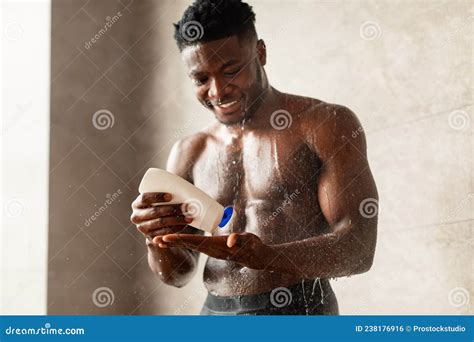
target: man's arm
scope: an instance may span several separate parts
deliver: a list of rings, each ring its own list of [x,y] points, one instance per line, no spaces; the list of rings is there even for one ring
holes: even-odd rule
[[[161,246],[152,240],[147,239],[148,255],[148,263],[153,272],[157,274],[166,283],[177,287],[181,287],[188,283],[194,274],[198,263],[199,253],[191,250],[171,247]],[[171,172],[193,183],[192,174],[193,166],[202,147],[204,137],[200,134],[183,139],[175,143],[171,150],[166,167],[167,171]],[[202,232],[188,225],[182,225],[181,227],[177,226],[171,227],[174,229],[181,228],[179,231],[183,233],[202,234]],[[152,237],[163,235],[166,233],[158,230]]]
[[[330,233],[299,241],[270,246],[273,252],[268,255],[274,260],[269,260],[266,269],[284,273],[300,274],[306,278],[321,277],[325,278],[346,276],[366,272],[372,265],[375,250],[376,240],[378,194],[367,160],[365,135],[357,118],[349,109],[339,106],[330,109],[325,117],[305,129],[308,144],[317,153],[323,164],[319,179],[317,192],[322,213],[332,228]]]

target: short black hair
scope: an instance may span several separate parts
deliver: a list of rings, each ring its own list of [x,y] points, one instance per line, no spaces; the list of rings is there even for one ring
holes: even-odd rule
[[[199,43],[211,41],[231,36],[236,34],[240,37],[257,38],[255,27],[255,15],[251,6],[240,0],[195,0],[193,4],[188,7],[183,14],[182,18],[174,25],[175,30],[174,37],[181,52],[185,47]]]

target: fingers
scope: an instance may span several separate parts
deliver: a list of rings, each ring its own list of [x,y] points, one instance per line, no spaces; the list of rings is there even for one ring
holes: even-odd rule
[[[210,238],[205,236],[200,235],[190,234],[171,234],[163,236],[163,241],[167,243],[180,244],[198,245],[205,242],[205,241]]]
[[[172,195],[169,193],[154,192],[152,193],[145,193],[141,194],[134,200],[132,204],[132,208],[146,208],[150,206],[155,203],[169,202],[172,198]]]
[[[187,234],[187,229],[185,229],[178,231],[173,232],[171,231],[153,235],[152,243],[157,244],[160,248],[176,247],[180,247],[192,249],[197,250],[196,248],[202,248],[206,247],[206,243],[209,238],[201,235]],[[192,242],[185,242],[188,238]],[[197,236],[197,239],[193,239],[193,236]],[[164,239],[165,236],[169,238]]]
[[[251,233],[233,233],[228,236],[206,236],[191,234],[183,234],[170,234],[162,236],[157,236],[153,239],[152,243],[162,248],[171,247],[184,248],[206,254],[211,257],[223,260],[232,261],[251,268],[259,269],[263,268],[261,260],[265,246],[257,236]]]
[[[159,229],[151,231],[147,236],[146,234],[147,240],[147,244],[150,245],[157,245],[162,248],[168,248],[168,247],[165,242],[162,241],[162,237],[168,234],[175,234],[179,233],[183,234],[187,233],[191,233],[193,228],[189,226],[185,225],[180,225],[178,226],[173,226]]]
[[[170,205],[162,205],[154,207],[151,207],[143,209],[139,209],[135,208],[132,214],[130,219],[132,223],[137,224],[150,220],[155,219],[160,217],[182,215],[180,216],[184,216],[183,212],[182,212],[180,204],[174,204]]]
[[[239,235],[235,233],[233,233],[229,235],[226,242],[227,246],[227,247],[231,248],[237,245],[239,241]]]
[[[163,242],[175,247],[184,247],[192,249],[196,248],[200,248],[200,249],[208,247],[210,243],[214,242],[220,242],[215,239],[219,237],[209,237],[201,235],[189,234],[169,234],[162,237]]]
[[[160,239],[163,235],[161,234],[153,236],[152,234],[151,234],[146,237],[146,243],[148,247],[155,247],[157,246],[161,248],[167,248],[169,247],[165,245],[167,244],[162,243],[161,239]]]
[[[211,237],[207,236],[191,234],[170,234],[164,236],[160,239],[157,239],[157,242],[163,243],[171,247],[178,247],[190,249],[199,252],[204,253],[210,256],[215,257],[220,257],[228,254],[228,249],[226,245],[227,236],[215,236]]]
[[[177,226],[172,226],[158,229],[149,231],[147,235],[146,235],[150,240],[150,241],[157,236],[163,236],[168,234],[187,233],[189,232],[188,226],[182,225],[175,225]]]
[[[153,193],[145,193],[138,196],[132,204],[133,212],[130,218],[131,222],[135,224],[138,230],[147,237],[152,238],[158,234],[166,234],[179,232],[182,229],[164,229],[174,226],[183,227],[192,222],[193,218],[185,216],[182,210],[182,204],[163,204],[156,206],[152,206],[152,204],[159,203],[163,203],[171,200],[172,196],[168,193],[155,192]],[[150,234],[153,232],[152,237]]]
[[[158,218],[142,222],[137,224],[137,228],[141,233],[146,235],[155,230],[172,226],[181,225],[185,225],[192,222],[192,218],[187,217],[180,215],[182,216],[174,216],[158,217]]]
[[[224,260],[235,260],[239,253],[240,248],[228,248],[227,241],[230,236],[206,236],[190,234],[171,234],[163,236],[155,237],[152,242],[162,246],[184,248],[206,254],[211,257]],[[233,236],[231,241],[235,241],[237,237]],[[240,243],[237,239],[236,244]]]
[[[162,239],[165,234],[161,234],[154,237],[153,238],[151,242],[152,244],[157,245],[161,248],[169,248],[168,246]]]

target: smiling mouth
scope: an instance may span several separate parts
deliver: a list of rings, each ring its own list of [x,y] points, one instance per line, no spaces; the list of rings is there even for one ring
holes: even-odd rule
[[[228,108],[238,103],[241,100],[232,100],[234,101],[230,101],[222,104],[217,104],[217,107],[222,108]]]

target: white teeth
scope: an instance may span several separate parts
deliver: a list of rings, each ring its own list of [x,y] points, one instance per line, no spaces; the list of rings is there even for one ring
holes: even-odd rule
[[[237,102],[235,99],[234,101],[219,105],[219,107],[223,108],[227,108],[237,103]]]

